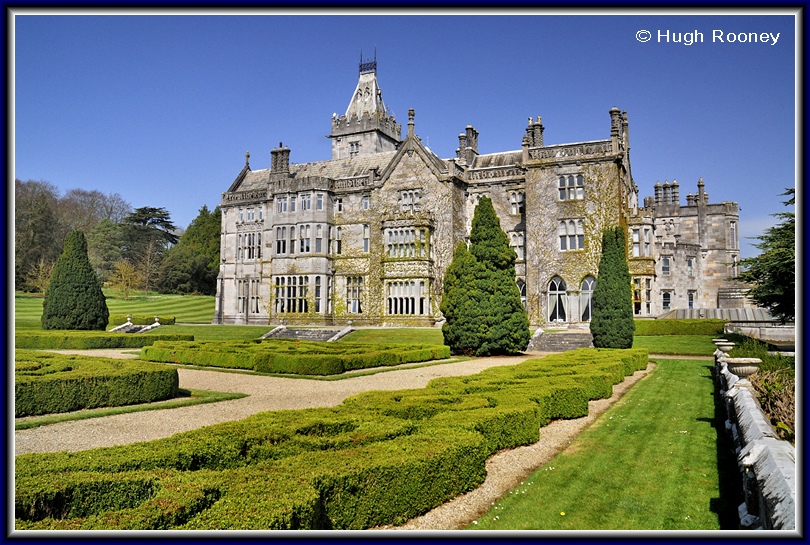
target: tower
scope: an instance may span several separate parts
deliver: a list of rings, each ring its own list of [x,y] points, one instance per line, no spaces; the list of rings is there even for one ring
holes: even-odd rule
[[[389,115],[382,99],[382,92],[377,82],[376,73],[376,52],[372,61],[363,61],[361,52],[361,61],[359,67],[359,80],[345,114],[339,117],[333,113],[332,122],[332,132],[328,137],[332,139],[332,160],[365,156],[388,151],[395,151],[401,140],[401,125],[396,123],[394,116]]]

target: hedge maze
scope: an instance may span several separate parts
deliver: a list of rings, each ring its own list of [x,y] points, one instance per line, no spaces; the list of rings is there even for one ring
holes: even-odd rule
[[[612,386],[649,363],[646,351],[637,349],[619,350],[583,349],[527,361],[517,366],[492,368],[472,376],[435,379],[422,389],[362,393],[333,408],[265,412],[240,421],[219,424],[156,441],[70,453],[29,454],[16,457],[15,523],[16,529],[237,529],[250,530],[299,529],[360,529],[404,522],[480,485],[485,477],[485,460],[499,450],[538,442],[541,428],[554,419],[586,416],[589,400],[612,395]]]
[[[152,402],[178,397],[178,370],[167,366],[129,360],[119,360],[24,350],[17,350],[15,354],[15,417],[60,413],[99,407],[110,407]]]
[[[288,339],[256,340],[243,341],[213,341],[181,342],[159,341],[141,350],[141,359],[158,362],[250,370],[267,373],[310,375],[334,375],[354,370],[450,358],[450,347],[438,345],[392,345],[340,343],[329,343]]]

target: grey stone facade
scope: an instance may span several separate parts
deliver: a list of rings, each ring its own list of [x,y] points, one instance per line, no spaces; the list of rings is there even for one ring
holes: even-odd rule
[[[625,225],[631,235],[628,249],[634,281],[638,283],[637,315],[650,317],[665,311],[663,297],[669,297],[669,307],[709,308],[728,303],[720,296],[738,252],[736,203],[709,204],[701,180],[697,196],[690,196],[683,208],[669,183],[639,208],[638,189],[630,174],[628,117],[625,111],[610,109],[605,139],[546,146],[541,118],[530,118],[517,150],[479,155],[477,130],[469,125],[461,132],[455,158],[439,159],[416,135],[414,110],[409,111],[406,135],[386,109],[376,77],[376,62],[362,63],[358,83],[345,114],[331,121],[332,159],[304,164],[290,163],[291,150],[281,144],[271,152],[270,169],[251,170],[248,153],[244,167],[222,197],[221,263],[213,322],[232,324],[331,324],[432,325],[441,320],[440,305],[444,274],[457,244],[467,240],[476,203],[483,196],[491,197],[502,226],[517,254],[516,277],[531,324],[586,325],[590,318],[590,295],[596,282],[602,231],[612,225]],[[636,249],[631,236],[637,231],[641,239]],[[662,268],[665,257],[669,259],[669,273]]]

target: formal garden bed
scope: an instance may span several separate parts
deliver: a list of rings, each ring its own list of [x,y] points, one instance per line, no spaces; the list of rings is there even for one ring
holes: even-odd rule
[[[157,341],[192,341],[195,336],[187,334],[160,334],[144,335],[99,331],[43,330],[21,330],[15,332],[15,348],[20,349],[54,350],[61,349],[81,350],[88,349],[114,349],[141,348]]]
[[[266,412],[241,421],[217,425],[152,442],[71,453],[21,455],[16,458],[15,525],[17,529],[281,529],[310,528],[359,529],[403,522],[481,484],[485,475],[485,460],[499,450],[537,442],[541,427],[558,418],[575,418],[588,413],[588,401],[611,396],[612,386],[647,365],[647,352],[635,349],[621,351],[586,349],[488,370],[472,376],[435,379],[424,389],[366,393],[354,396],[335,408]]]
[[[329,343],[291,339],[248,340],[246,341],[175,342],[159,341],[142,349],[141,359],[157,362],[258,371],[256,372],[306,375],[334,375],[354,370],[446,359],[450,357],[450,348],[439,345],[395,345],[339,342]]]
[[[25,350],[15,350],[15,417],[60,413],[99,407],[113,407],[164,400],[177,397],[179,384],[177,370],[167,366],[131,360],[119,360]]]

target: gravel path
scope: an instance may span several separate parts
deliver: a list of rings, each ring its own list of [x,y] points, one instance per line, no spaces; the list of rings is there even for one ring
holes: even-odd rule
[[[302,379],[281,378],[178,368],[181,388],[247,393],[248,397],[222,402],[172,409],[150,411],[56,424],[15,432],[15,455],[31,452],[77,451],[104,446],[121,445],[167,437],[176,433],[222,422],[241,419],[261,411],[333,406],[339,404],[347,397],[367,390],[392,390],[423,387],[436,377],[472,375],[490,367],[517,364],[527,359],[545,355],[540,352],[522,356],[485,358],[462,362],[410,369],[404,369],[337,381],[317,381]],[[541,429],[540,440],[534,444],[500,452],[486,461],[487,477],[480,487],[398,527],[382,527],[375,530],[448,530],[463,529],[481,516],[500,498],[518,485],[532,473],[568,447],[577,434],[593,422],[655,366],[652,362],[646,370],[637,372],[613,388],[613,397],[589,402],[589,415],[576,419],[555,421]],[[119,351],[94,351],[93,355],[109,357],[131,357]],[[88,353],[88,351],[61,351],[65,353]]]

